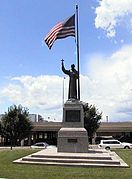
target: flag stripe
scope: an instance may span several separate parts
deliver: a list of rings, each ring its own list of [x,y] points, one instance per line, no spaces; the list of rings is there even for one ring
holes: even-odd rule
[[[57,39],[65,38],[69,36],[71,36],[75,37],[75,34],[74,33],[70,33],[66,35],[58,35]]]
[[[58,24],[54,27],[53,27],[45,38],[45,40],[49,38],[51,38],[49,37],[53,35],[51,34],[55,34],[53,33],[62,29],[62,24],[60,23]]]
[[[44,40],[47,45],[49,48],[50,50],[55,40],[68,37],[69,36],[74,36],[75,38],[75,14],[69,18],[66,22],[62,23],[61,22],[55,25],[50,31],[47,35]]]
[[[48,42],[49,43],[57,37],[57,35],[62,28],[62,25],[57,28],[53,29],[45,39],[45,41],[47,44],[48,46]]]
[[[54,30],[51,32],[50,32],[49,36],[46,37],[48,38],[45,38],[45,41],[49,48],[51,48],[54,42],[57,38],[58,31],[59,32],[62,28],[62,24],[60,28],[59,26],[59,28]]]
[[[51,39],[52,41],[52,37],[54,40],[54,36],[57,36],[61,34],[69,34],[69,36],[71,32],[74,33],[74,37],[75,35],[75,31],[73,27],[71,28],[65,27],[64,29],[62,26],[60,27],[59,28],[54,30],[55,31],[50,32],[49,34],[45,39],[46,42],[50,40]]]

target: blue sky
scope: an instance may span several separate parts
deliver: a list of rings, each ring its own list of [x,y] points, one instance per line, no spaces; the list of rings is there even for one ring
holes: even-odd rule
[[[132,78],[131,74],[132,60],[132,0],[122,0],[119,2],[112,0],[85,0],[81,1],[77,0],[60,0],[56,1],[50,0],[25,0],[21,1],[15,0],[7,0],[5,1],[1,1],[0,12],[0,37],[1,41],[0,46],[0,85],[1,89],[0,96],[0,113],[4,113],[11,104],[21,104],[29,108],[29,112],[40,114],[46,119],[50,116],[51,119],[62,120],[62,88],[64,75],[61,70],[61,59],[65,59],[65,66],[69,69],[71,64],[76,62],[76,50],[75,39],[72,37],[55,41],[55,42],[51,50],[42,42],[43,39],[52,27],[57,23],[66,19],[75,12],[75,5],[78,4],[79,8],[79,29],[80,51],[81,94],[81,100],[96,105],[99,110],[103,112],[103,121],[108,114],[110,121],[132,121],[132,111],[131,107],[132,101]],[[68,78],[65,79],[65,101],[67,98],[67,94]]]

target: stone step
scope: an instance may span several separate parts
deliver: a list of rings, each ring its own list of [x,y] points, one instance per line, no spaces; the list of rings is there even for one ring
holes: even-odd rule
[[[84,163],[89,163],[104,164],[112,164],[118,165],[121,163],[117,160],[97,160],[93,159],[95,160],[87,159],[75,159],[71,158],[73,159],[68,158],[64,159],[65,158],[46,158],[42,157],[44,158],[29,157],[23,157],[22,159],[23,161],[27,161],[42,162],[48,162],[63,163],[81,163],[79,164]]]
[[[100,160],[112,160],[111,156],[101,156],[103,155],[97,156],[98,155],[92,156],[93,155],[89,156],[83,156],[79,155],[81,156],[77,155],[72,156],[70,155],[42,155],[32,154],[31,157],[42,158],[52,158],[50,157],[55,158],[70,159],[85,159]]]
[[[123,168],[130,167],[114,152],[103,150],[99,150],[93,149],[88,151],[90,152],[86,153],[67,153],[57,152],[57,150],[55,149],[46,149],[41,151],[40,151],[22,158],[13,161],[13,163],[24,164],[28,164],[47,165],[61,166],[80,167],[118,167]]]
[[[14,163],[25,164],[32,164],[45,165],[62,166],[77,167],[121,167],[125,168],[123,167],[129,167],[126,165],[127,166],[122,166],[118,164],[111,164],[97,163],[68,163],[54,162],[40,162],[30,161],[26,161],[20,160],[22,161],[14,161]]]

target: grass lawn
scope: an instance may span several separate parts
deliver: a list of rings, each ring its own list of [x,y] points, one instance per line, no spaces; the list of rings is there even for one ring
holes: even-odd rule
[[[130,164],[130,168],[87,168],[67,167],[47,166],[37,165],[17,164],[13,164],[12,161],[21,157],[35,152],[35,150],[29,149],[13,149],[12,151],[8,149],[4,150],[0,150],[0,178],[17,179],[86,179],[131,179],[132,177],[132,150],[120,150],[116,150],[116,152],[129,166]]]

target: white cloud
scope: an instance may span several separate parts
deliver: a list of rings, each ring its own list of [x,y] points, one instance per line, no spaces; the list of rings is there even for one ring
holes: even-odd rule
[[[131,24],[132,6],[132,0],[118,0],[120,1],[112,0],[100,0],[99,2],[99,6],[97,7],[95,11],[96,15],[95,22],[95,26],[96,28],[100,28],[106,31],[107,37],[109,37],[110,38],[115,36],[116,34],[116,26],[123,22],[123,20],[128,21],[128,24]]]
[[[89,95],[86,99],[90,101],[90,103],[93,103],[97,105],[104,112],[104,116],[108,115],[112,120],[132,120],[132,116],[130,115],[132,111],[132,106],[131,108],[132,100],[132,70],[131,72],[132,66],[132,46],[123,46],[121,49],[114,53],[109,57],[95,58],[95,54],[88,60],[89,72],[89,77],[91,80],[92,85],[91,86],[91,91],[90,88],[88,93]]]
[[[92,55],[91,58],[87,58],[88,71],[87,75],[81,75],[81,100],[90,104],[95,104],[98,109],[103,112],[103,119],[108,115],[110,120],[118,121],[125,120],[132,120],[132,58],[132,46],[124,46],[117,51],[106,58],[105,56],[100,54]],[[51,119],[62,120],[62,105],[63,77],[55,76],[50,76],[39,76],[38,77],[26,76],[15,77],[11,79],[10,84],[1,88],[0,99],[4,98],[9,101],[13,104],[21,104],[29,108],[29,111],[35,111],[41,114],[46,119],[49,115]],[[67,99],[68,77],[67,77],[64,84],[65,94],[65,100]]]
[[[62,78],[58,76],[50,76],[46,75],[48,76],[40,76],[36,77],[28,76],[24,76],[16,77],[12,78],[10,84],[4,88],[1,92],[1,96],[3,96],[5,97],[14,104],[22,104],[22,105],[32,109],[33,108],[37,108],[37,109],[42,111],[43,109],[43,115],[44,113],[47,117],[46,113],[48,113],[48,117],[49,115],[49,113],[47,111],[51,110],[54,114],[58,116],[56,113],[59,111],[60,112],[62,105]],[[54,118],[57,116],[52,116],[51,114],[52,118]]]

